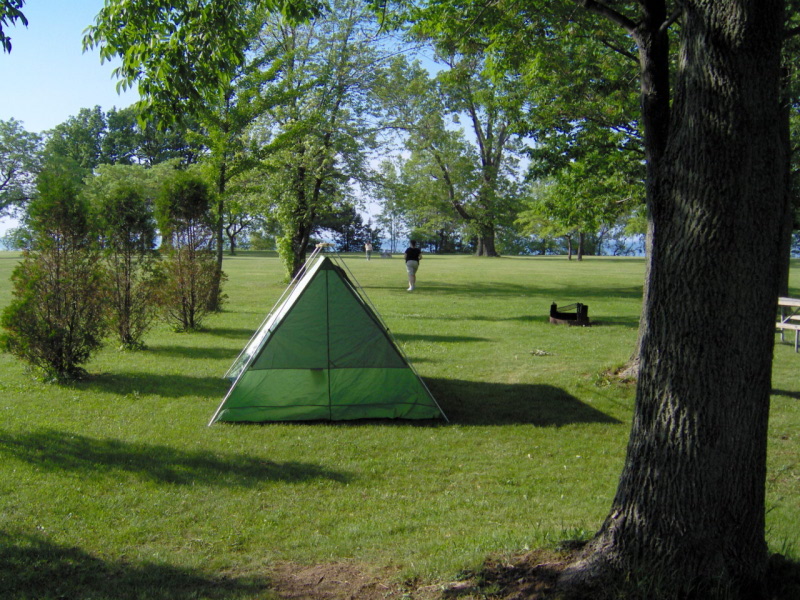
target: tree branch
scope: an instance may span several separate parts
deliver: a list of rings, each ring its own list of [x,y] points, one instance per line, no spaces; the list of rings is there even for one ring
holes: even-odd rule
[[[10,169],[6,178],[1,182],[0,183],[0,191],[4,191],[5,189],[11,181],[15,173],[14,168]]]
[[[606,40],[600,39],[599,42],[604,46],[613,51],[633,61],[638,65],[639,61],[639,58],[636,54],[632,53],[625,49],[618,47],[610,42]]]
[[[578,5],[607,19],[625,29],[628,33],[632,34],[636,31],[637,24],[633,21],[605,4],[596,0],[572,0]]]
[[[456,212],[463,218],[468,221],[472,221],[472,216],[468,213],[463,205],[456,199],[455,195],[454,186],[451,180],[448,167],[444,162],[439,154],[432,148],[430,148],[434,159],[438,166],[442,174],[444,180],[447,187],[449,199]]]
[[[666,33],[670,26],[679,18],[683,11],[683,7],[681,2],[678,2],[672,13],[668,19],[660,26],[659,30],[659,34],[663,34]]]

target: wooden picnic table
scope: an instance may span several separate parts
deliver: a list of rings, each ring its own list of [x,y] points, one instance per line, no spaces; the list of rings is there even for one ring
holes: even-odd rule
[[[800,344],[800,299],[785,297],[780,297],[778,303],[780,310],[780,317],[776,324],[776,328],[780,330],[781,341],[784,341],[784,334],[785,330],[793,330],[795,333],[795,352],[799,352]]]

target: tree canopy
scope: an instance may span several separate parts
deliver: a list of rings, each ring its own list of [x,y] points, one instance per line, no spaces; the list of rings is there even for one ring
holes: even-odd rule
[[[18,22],[27,27],[28,23],[27,19],[21,10],[24,6],[25,0],[2,0],[0,3],[0,45],[5,53],[10,53],[12,49],[11,37],[6,32],[6,28],[10,25],[14,25]]]
[[[38,134],[27,132],[21,123],[13,118],[8,121],[0,121],[0,216],[16,208],[20,208],[33,197],[35,185],[35,179],[41,168],[41,139]]]
[[[278,11],[291,19],[305,19],[318,13],[322,6],[314,0],[216,0],[209,2],[197,0],[108,0],[98,14],[94,24],[87,29],[84,41],[84,48],[99,48],[101,59],[107,61],[117,57],[122,63],[113,71],[122,89],[137,86],[144,103],[157,112],[162,120],[168,121],[185,112],[187,107],[223,92],[228,87],[232,72],[245,62],[245,55],[254,34],[252,11]]]

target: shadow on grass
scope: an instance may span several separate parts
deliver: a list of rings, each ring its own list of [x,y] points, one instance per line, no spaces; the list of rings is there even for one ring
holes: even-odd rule
[[[414,320],[451,321],[505,322],[514,321],[524,323],[535,323],[550,324],[549,319],[549,306],[538,314],[522,314],[510,317],[506,316],[469,315],[446,316],[432,315],[416,315]],[[621,326],[638,329],[639,325],[639,317],[619,317],[604,315],[594,319],[590,313],[590,319],[592,326]]]
[[[781,396],[798,400],[800,400],[800,392],[794,391],[783,390],[773,389],[770,393],[775,396]]]
[[[215,397],[222,398],[227,392],[230,386],[230,382],[221,376],[225,373],[220,373],[220,377],[194,377],[186,375],[172,374],[155,374],[147,372],[114,372],[101,374],[70,384],[76,388],[80,388],[122,395],[157,395],[162,397],[177,398],[188,396]]]
[[[462,284],[432,283],[423,282],[417,289],[417,295],[454,295],[473,296],[477,298],[498,297],[529,297],[532,303],[547,302],[546,309],[549,310],[549,304],[554,301],[560,304],[570,304],[576,302],[590,304],[589,300],[600,299],[642,299],[643,289],[642,285],[623,287],[581,285],[577,293],[561,287],[552,287],[524,284],[514,284],[507,282],[471,282]],[[364,286],[368,295],[372,289],[400,291],[406,292],[397,286]]]
[[[789,559],[782,555],[778,554],[773,554],[769,560],[767,574],[768,597],[777,600],[797,600],[800,596],[800,562]]]
[[[452,423],[475,425],[531,424],[538,426],[562,426],[577,423],[621,424],[620,421],[584,403],[561,389],[548,385],[491,383],[448,379],[425,379],[426,383],[441,407]]]
[[[346,484],[353,479],[349,474],[328,470],[312,463],[290,462],[279,463],[247,455],[226,455],[218,452],[188,451],[170,447],[95,438],[53,430],[44,430],[17,435],[0,433],[0,455],[21,460],[46,470],[76,472],[88,478],[128,472],[144,480],[181,485],[203,485],[219,487],[255,487],[270,481],[293,483],[324,479]]]
[[[202,334],[212,335],[227,338],[248,340],[252,337],[256,330],[251,328],[211,327],[205,327],[199,332]],[[268,313],[268,308],[263,312],[263,317],[266,317]]]
[[[634,329],[638,329],[640,325],[640,321],[639,317],[618,317],[602,315],[599,318],[595,319],[590,314],[590,319],[592,326],[596,327],[599,326],[620,326]]]
[[[226,252],[223,258],[224,260],[237,259],[262,258],[279,258],[276,250],[237,250],[236,254],[232,255]]]
[[[58,545],[40,536],[0,531],[0,597],[7,600],[43,598],[86,598],[128,600],[192,600],[198,598],[217,600],[240,598],[268,597],[270,582],[265,577],[242,579],[227,577],[211,577],[192,570],[163,564],[103,560],[89,554],[80,548]]]
[[[217,347],[195,346],[162,345],[156,346],[155,345],[148,348],[148,352],[159,356],[176,357],[195,359],[229,359],[232,363],[239,351],[228,348]]]
[[[393,333],[393,337],[400,342],[419,342],[456,343],[477,342],[492,341],[486,338],[467,336],[434,335],[422,334],[413,334]]]

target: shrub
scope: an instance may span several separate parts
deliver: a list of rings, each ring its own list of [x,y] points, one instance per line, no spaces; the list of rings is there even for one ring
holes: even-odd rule
[[[156,201],[156,214],[162,237],[165,258],[159,270],[162,280],[158,293],[159,303],[167,320],[173,324],[177,330],[185,331],[197,329],[212,307],[221,305],[223,299],[221,283],[225,275],[220,273],[212,251],[213,243],[213,232],[210,211],[210,193],[206,183],[190,173],[178,171],[164,186]]]
[[[4,349],[44,371],[46,375],[60,381],[81,378],[85,373],[81,365],[87,362],[92,352],[101,346],[106,327],[103,316],[102,293],[103,282],[95,259],[79,253],[71,253],[60,258],[46,252],[41,254],[28,253],[12,275],[13,299],[3,312],[0,323],[6,332],[2,340]]]
[[[47,375],[59,380],[75,379],[86,373],[81,366],[101,344],[106,330],[103,301],[105,292],[97,245],[90,226],[87,204],[78,198],[79,183],[70,164],[60,163],[52,165],[40,175],[38,185],[39,196],[30,203],[28,213],[28,227],[32,234],[31,249],[25,252],[22,261],[12,274],[13,298],[0,317],[0,324],[6,331],[2,339],[4,349],[44,371]]]
[[[189,331],[199,329],[203,320],[210,313],[208,299],[212,292],[221,290],[221,286],[217,286],[217,266],[215,258],[212,253],[188,245],[169,249],[158,268],[159,284],[156,294],[157,301],[166,319],[178,331]],[[221,294],[217,303],[222,304],[223,298]],[[226,276],[222,273],[223,282]]]
[[[109,309],[111,324],[122,346],[127,349],[138,349],[143,347],[142,337],[150,327],[157,313],[156,290],[158,283],[156,267],[158,256],[155,250],[155,222],[150,208],[140,188],[129,183],[119,183],[102,196],[97,205],[99,230],[103,244],[103,252],[109,285]]]

